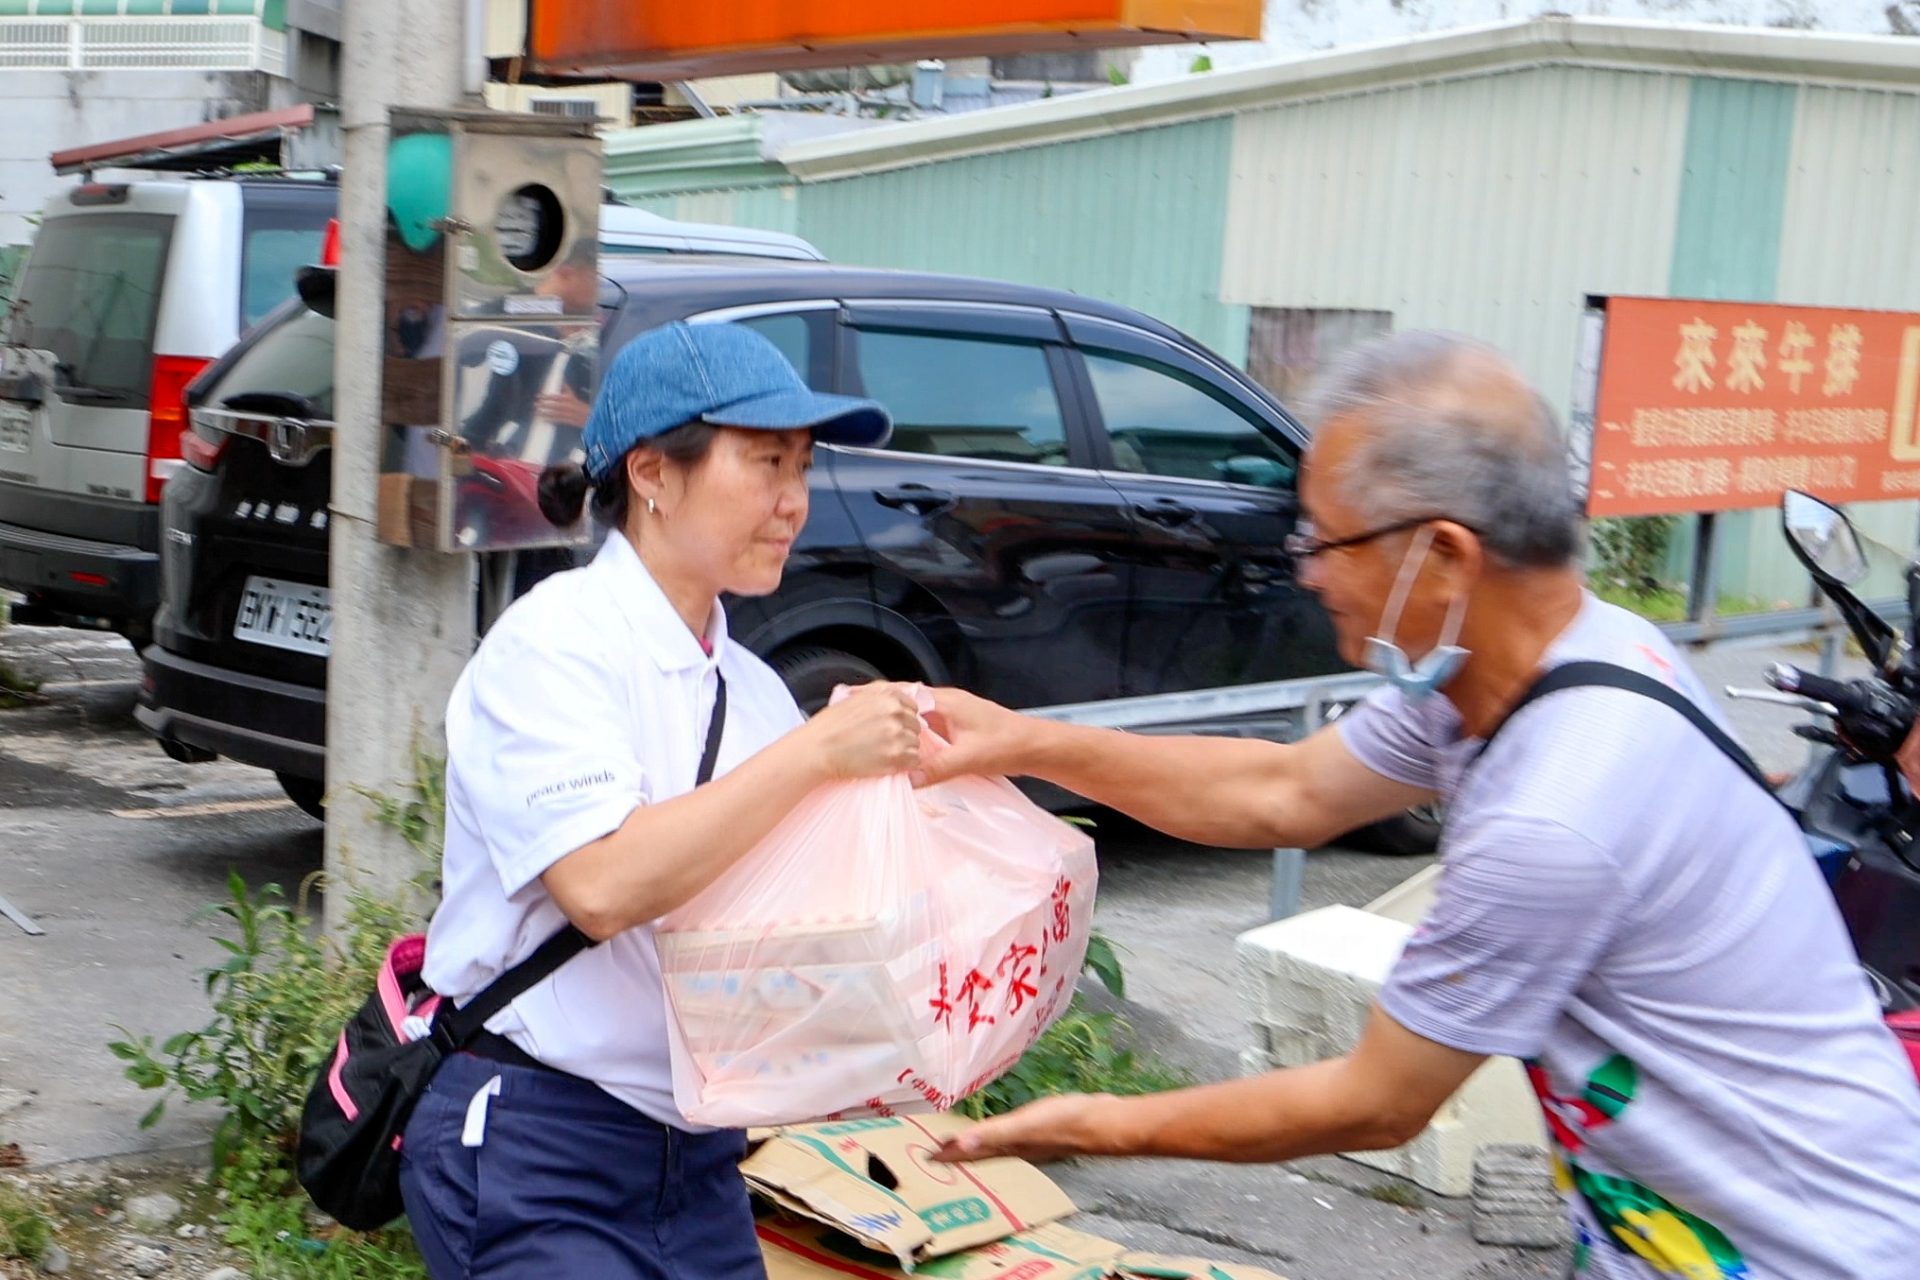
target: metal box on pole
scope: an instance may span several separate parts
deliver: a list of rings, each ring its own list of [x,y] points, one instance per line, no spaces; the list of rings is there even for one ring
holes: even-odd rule
[[[598,352],[598,226],[602,173],[600,145],[589,120],[469,111],[431,112],[395,110],[389,152],[383,348],[382,443],[377,533],[384,543],[450,552],[503,550],[584,542],[587,522],[556,528],[540,514],[535,495],[544,468],[581,457],[581,434]]]

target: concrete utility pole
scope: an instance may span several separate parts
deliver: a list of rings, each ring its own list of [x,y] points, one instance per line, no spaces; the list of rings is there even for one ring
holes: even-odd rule
[[[470,6],[454,0],[345,0],[343,25],[341,243],[336,312],[336,427],[332,457],[330,571],[333,611],[327,709],[326,929],[343,924],[350,886],[390,891],[424,869],[397,832],[379,824],[364,790],[407,799],[415,776],[415,748],[442,757],[445,701],[473,647],[475,613],[472,556],[383,546],[375,537],[382,439],[383,276],[390,107],[439,109],[476,104],[469,41]]]

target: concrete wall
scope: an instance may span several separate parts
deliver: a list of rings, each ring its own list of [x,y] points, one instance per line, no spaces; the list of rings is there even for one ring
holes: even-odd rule
[[[52,196],[78,180],[55,176],[47,158],[52,151],[196,124],[212,119],[266,109],[274,103],[270,77],[260,72],[213,72],[174,70],[50,71],[13,69],[0,76],[0,118],[7,122],[0,134],[0,244],[22,244],[32,239],[32,221]]]

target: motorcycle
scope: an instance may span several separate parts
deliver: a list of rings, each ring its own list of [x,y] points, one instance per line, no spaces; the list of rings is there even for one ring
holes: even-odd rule
[[[1766,670],[1767,690],[1728,688],[1728,696],[1783,704],[1816,714],[1818,721],[1796,727],[1795,732],[1827,749],[1778,788],[1779,797],[1797,814],[1889,1022],[1920,1071],[1920,895],[1920,805],[1894,762],[1920,711],[1920,556],[1906,568],[1909,619],[1904,633],[1874,612],[1851,589],[1868,575],[1867,555],[1858,532],[1842,510],[1797,490],[1782,497],[1783,530],[1790,548],[1843,618],[1871,666],[1872,674],[1844,681],[1779,663]]]

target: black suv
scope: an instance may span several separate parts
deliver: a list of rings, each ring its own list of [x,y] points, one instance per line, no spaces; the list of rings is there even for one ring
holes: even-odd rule
[[[990,281],[825,265],[659,258],[609,262],[603,288],[603,354],[668,321],[744,323],[774,341],[814,387],[880,400],[897,422],[889,449],[820,449],[810,517],[775,595],[728,602],[731,632],[783,674],[803,707],[816,708],[838,682],[887,677],[959,685],[1018,708],[1325,674],[1341,669],[1328,624],[1281,547],[1294,522],[1302,430],[1266,392],[1186,336],[1137,312],[1071,294]],[[164,496],[163,590],[138,718],[179,758],[217,753],[274,770],[297,802],[316,810],[322,796],[333,342],[327,303],[306,287],[308,303],[291,303],[198,380],[189,396],[199,446]],[[508,387],[485,397],[503,438],[523,438],[533,394]],[[521,586],[575,556],[522,556]],[[567,454],[579,435],[546,431],[538,463]],[[262,628],[262,609],[296,612],[299,626]],[[574,371],[546,385],[590,387],[591,372]]]

